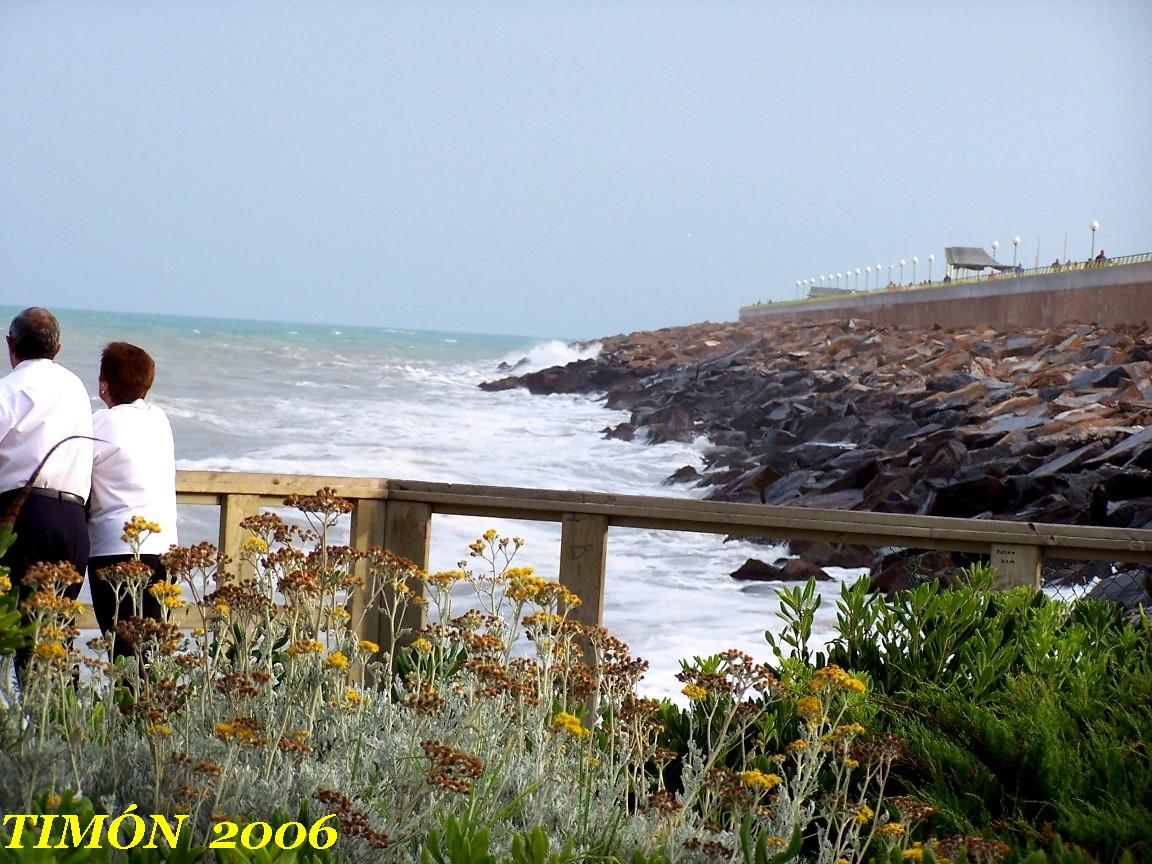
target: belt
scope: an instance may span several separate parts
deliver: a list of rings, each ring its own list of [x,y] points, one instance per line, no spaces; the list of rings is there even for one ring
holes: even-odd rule
[[[56,499],[64,502],[68,502],[84,506],[85,502],[84,498],[76,494],[49,488],[39,487],[31,487],[28,493]]]

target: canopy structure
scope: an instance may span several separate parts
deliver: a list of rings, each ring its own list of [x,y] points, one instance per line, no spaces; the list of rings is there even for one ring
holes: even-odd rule
[[[954,268],[979,271],[989,267],[1001,271],[1014,269],[1013,265],[998,262],[994,259],[981,247],[946,247],[945,252],[948,265]]]

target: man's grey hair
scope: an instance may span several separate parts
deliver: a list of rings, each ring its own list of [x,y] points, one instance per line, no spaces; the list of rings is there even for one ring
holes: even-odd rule
[[[37,359],[53,359],[60,349],[60,329],[58,321],[50,311],[41,307],[31,307],[22,311],[12,319],[8,333],[12,351],[20,360]]]

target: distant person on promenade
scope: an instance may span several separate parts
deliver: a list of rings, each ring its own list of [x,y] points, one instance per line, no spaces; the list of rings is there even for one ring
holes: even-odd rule
[[[1051,266],[1055,270],[1061,270],[1061,262],[1059,258],[1060,257],[1056,257]]]
[[[15,542],[0,560],[10,571],[10,578],[23,597],[33,593],[23,579],[33,564],[70,562],[82,577],[89,558],[89,541],[84,509],[91,482],[93,424],[90,399],[84,385],[75,374],[54,362],[61,348],[59,321],[46,309],[32,306],[12,319],[6,340],[12,372],[0,380],[0,491],[0,519],[14,519]],[[24,668],[32,651],[23,648],[17,652],[17,670]],[[66,587],[65,594],[75,600],[83,583],[79,582]],[[25,494],[24,488],[43,461],[38,474]],[[59,447],[44,461],[58,443]]]
[[[87,526],[91,541],[90,582],[94,611],[102,631],[108,635],[117,622],[134,615],[159,619],[161,603],[146,589],[141,610],[130,597],[122,597],[118,606],[115,586],[99,576],[101,570],[132,559],[132,551],[123,538],[125,524],[137,516],[160,527],[158,532],[143,531],[140,560],[152,571],[149,586],[168,580],[160,555],[177,541],[174,443],[169,420],[160,408],[144,400],[154,380],[155,364],[149,353],[130,343],[114,342],[106,346],[101,355],[98,393],[107,408],[96,412],[93,421],[97,440],[92,467],[92,494]],[[116,642],[115,656],[128,656],[132,645],[121,635]]]
[[[1107,259],[1105,253],[1102,248],[1097,255],[1094,260],[1097,262],[1105,262]]]

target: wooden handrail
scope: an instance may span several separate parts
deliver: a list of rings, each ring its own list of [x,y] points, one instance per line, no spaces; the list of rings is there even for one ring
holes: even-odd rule
[[[359,549],[380,545],[427,568],[432,514],[479,516],[562,523],[559,580],[583,599],[576,615],[586,624],[601,624],[607,528],[621,527],[792,539],[811,539],[837,543],[972,552],[989,555],[1000,585],[1032,585],[1038,588],[1041,561],[1053,558],[1152,563],[1152,530],[955,518],[757,505],[634,495],[456,484],[376,478],[222,472],[179,471],[177,477],[178,502],[183,505],[215,504],[221,507],[220,548],[234,557],[244,538],[237,521],[262,506],[279,506],[289,493],[310,494],[326,486],[353,503],[350,543]],[[385,623],[369,614],[364,630],[366,638],[386,642]],[[90,611],[78,624],[82,627],[96,626]],[[415,617],[404,624],[418,626]]]

